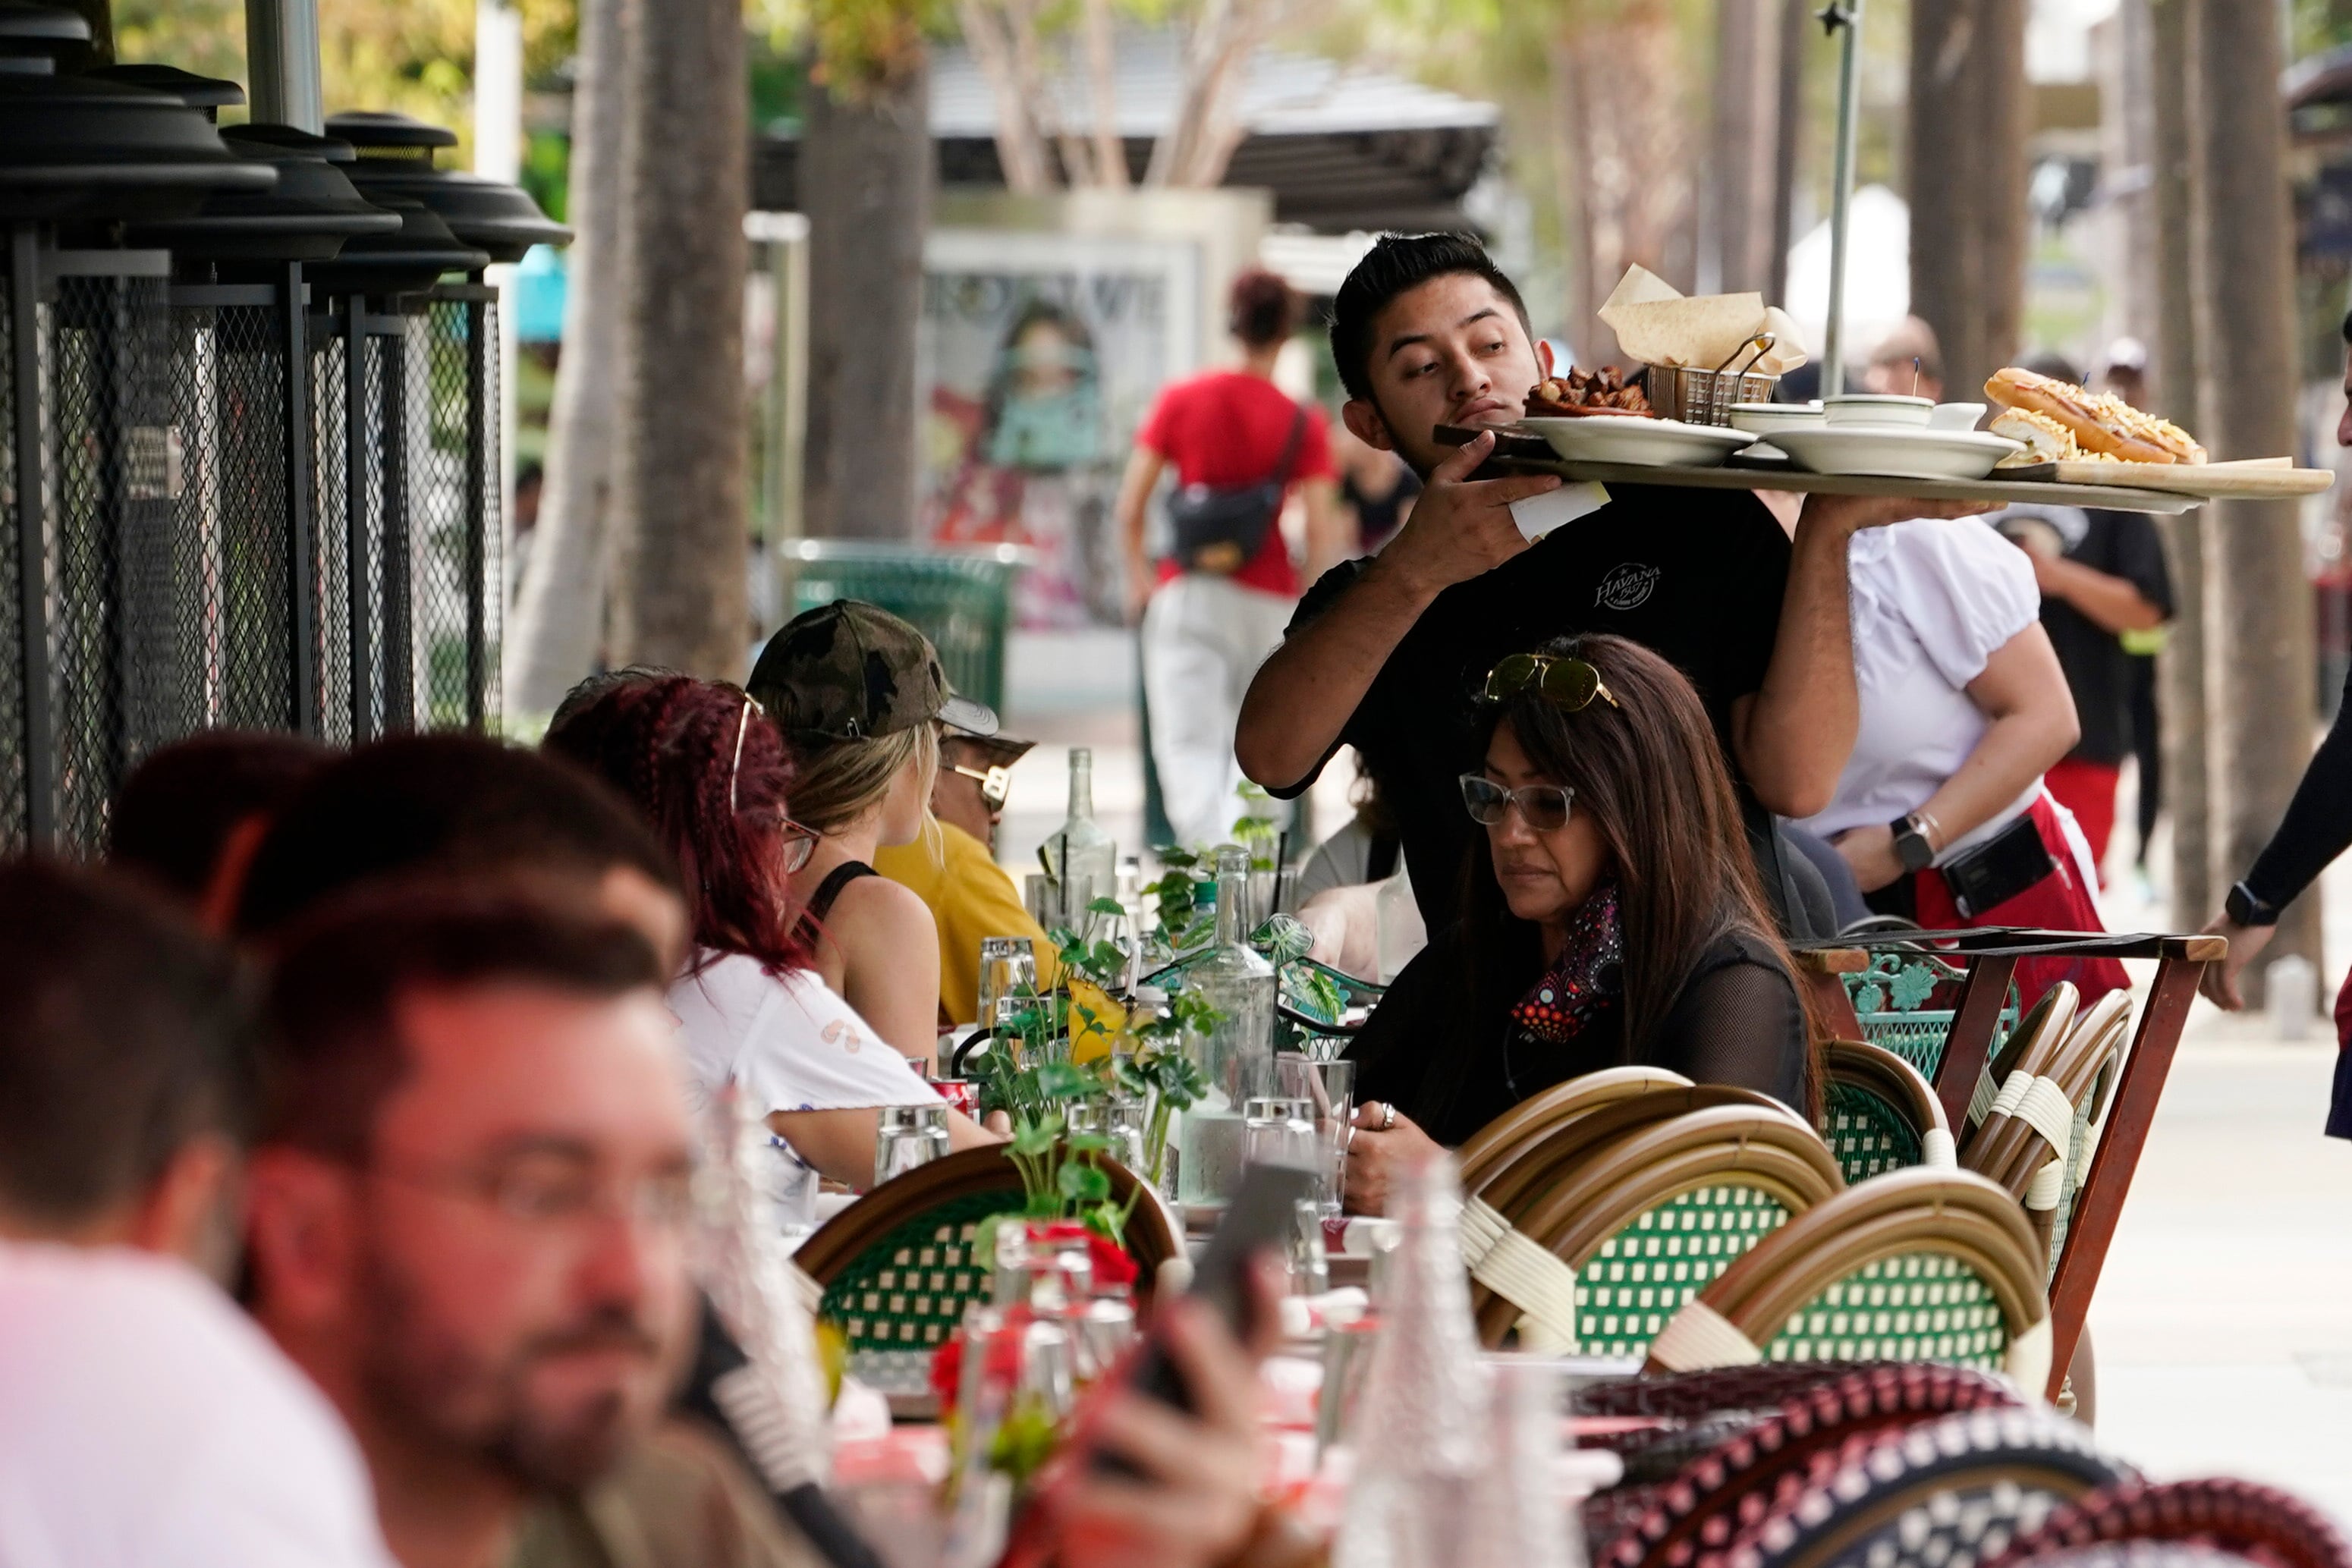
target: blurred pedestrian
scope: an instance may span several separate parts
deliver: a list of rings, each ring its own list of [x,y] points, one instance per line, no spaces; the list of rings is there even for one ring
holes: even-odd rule
[[[1352,434],[1341,423],[1330,431],[1330,439],[1340,478],[1340,498],[1352,516],[1354,526],[1353,553],[1360,556],[1377,552],[1407,519],[1422,487],[1420,479],[1396,453],[1374,448]]]
[[[1296,402],[1273,383],[1276,361],[1297,324],[1297,300],[1286,283],[1271,272],[1253,269],[1234,279],[1228,327],[1244,351],[1240,369],[1210,371],[1165,388],[1138,434],[1117,502],[1131,619],[1141,625],[1141,661],[1152,754],[1168,820],[1180,843],[1192,847],[1224,840],[1243,776],[1233,747],[1240,704],[1259,664],[1279,641],[1298,597],[1299,576],[1279,521],[1292,493],[1304,500],[1308,569],[1319,572],[1349,553],[1329,440],[1319,410]],[[1169,548],[1155,565],[1147,552],[1146,512],[1162,474],[1172,465],[1177,484],[1168,504]]]
[[[192,908],[205,929],[224,934],[232,924],[236,892],[272,816],[334,754],[318,742],[278,731],[221,730],[205,732],[156,749],[135,767],[118,790],[110,810],[108,862],[142,878]]]
[[[2151,632],[2171,618],[2172,595],[2161,538],[2147,513],[2021,505],[1994,517],[1995,528],[2026,552],[2042,600],[2041,617],[2074,697],[2081,732],[2075,747],[2043,775],[2050,793],[2075,817],[2086,840],[2103,887],[2122,763],[2136,748],[2134,660],[2121,640],[2126,634]],[[2079,384],[2079,371],[2053,357],[2029,361],[2027,369]],[[2154,779],[2143,775],[2143,789],[2152,789]]]
[[[1873,909],[1935,929],[2003,925],[2100,931],[2087,850],[2042,786],[2042,774],[2075,745],[2079,729],[2063,674],[2039,616],[2040,600],[2027,558],[1976,517],[1909,520],[1858,536],[1851,549],[1853,656],[1862,706],[1858,737],[1830,807],[1804,825],[1838,849]],[[2061,979],[2074,983],[2087,1000],[2128,983],[2114,960],[2024,959],[2015,980],[2024,1006]]]
[[[236,1261],[241,1170],[256,1110],[257,1019],[252,988],[229,954],[149,894],[103,875],[22,862],[0,869],[0,1561],[17,1568],[386,1567],[361,1452],[327,1400],[223,1292]]]
[[[813,1560],[718,1445],[663,1427],[663,1413],[694,1337],[698,1308],[688,1273],[695,1143],[681,1094],[662,961],[635,930],[528,895],[416,884],[358,894],[303,923],[283,946],[270,998],[273,1091],[250,1175],[254,1314],[339,1407],[368,1458],[385,1538],[408,1565],[504,1563],[527,1511],[585,1495],[595,1532],[691,1542],[686,1562],[803,1565]],[[595,1508],[598,1484],[650,1444],[674,1461],[664,1486]]]
[[[1944,369],[1939,342],[1932,325],[1916,315],[1906,317],[1873,348],[1862,378],[1864,391],[1882,394],[1916,396],[1941,402],[1944,394]]]
[[[940,763],[937,720],[992,735],[998,723],[991,709],[953,693],[931,643],[911,624],[867,602],[840,600],[796,617],[769,639],[745,685],[782,733],[793,766],[792,800],[796,820],[819,835],[814,853],[792,878],[815,971],[893,1050],[929,1069],[936,1058],[941,991],[938,924],[920,896],[877,873],[871,861],[883,845],[936,844],[929,800]]]
[[[2206,967],[2200,988],[2209,1000],[2229,1011],[2244,1006],[2239,977],[2272,940],[2281,915],[2352,842],[2352,674],[2347,674],[2346,695],[2330,727],[2307,768],[2282,821],[2245,876],[2228,890],[2222,913],[2204,929],[2229,939],[2227,957]],[[2352,1138],[2352,976],[2347,976],[2334,1007],[2340,1047],[2325,1133],[2331,1137]],[[2347,403],[2336,431],[2338,446],[2352,447],[2352,313],[2341,324],[2347,356],[2344,389]]]

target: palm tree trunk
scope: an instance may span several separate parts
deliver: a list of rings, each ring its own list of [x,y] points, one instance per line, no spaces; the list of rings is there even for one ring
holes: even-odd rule
[[[2200,332],[2202,436],[2218,461],[2294,451],[2296,364],[2293,319],[2294,286],[2276,10],[2269,0],[2202,0],[2197,59],[2200,80],[2200,175],[2205,210]],[[2213,742],[2211,774],[2214,886],[2244,874],[2275,827],[2311,756],[2315,718],[2312,606],[2295,504],[2233,501],[2209,507],[2205,543],[2207,704]],[[2319,961],[2320,901],[2306,896],[2289,907],[2271,950]],[[2249,1000],[2259,999],[2260,976],[2250,973]]]
[[[542,503],[504,649],[504,683],[509,712],[529,716],[551,713],[567,689],[595,668],[604,630],[604,594],[616,413],[619,338],[614,287],[623,204],[619,189],[624,118],[625,0],[581,0],[568,186],[568,216],[576,236],[568,253],[562,346],[551,415],[549,459]]]
[[[1967,396],[2015,353],[2021,324],[2027,225],[2025,151],[2028,129],[2028,99],[2023,66],[2024,0],[1914,0],[1910,52],[1911,308],[1937,330],[1951,395]]]
[[[919,532],[915,359],[922,298],[922,257],[935,172],[928,119],[928,63],[917,39],[893,68],[853,93],[811,92],[802,154],[802,192],[810,225],[810,389],[804,507],[809,531],[814,537],[915,538]]]
[[[623,350],[613,509],[615,539],[612,653],[616,662],[653,664],[725,679],[742,674],[751,633],[748,598],[747,444],[742,340],[749,137],[741,7],[731,0],[637,0],[645,8],[631,40],[617,305]]]
[[[2153,134],[2150,156],[2157,293],[2152,383],[2157,412],[2189,428],[2198,428],[2197,239],[2201,231],[2195,178],[2197,88],[2195,60],[2196,0],[2147,0]],[[2212,873],[2205,669],[2204,513],[2194,511],[2161,520],[2176,609],[2158,668],[2166,803],[2171,825],[2171,925],[2175,930],[2198,930],[2219,905]]]

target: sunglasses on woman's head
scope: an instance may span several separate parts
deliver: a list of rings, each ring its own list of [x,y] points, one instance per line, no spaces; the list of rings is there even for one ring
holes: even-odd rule
[[[1541,653],[1511,654],[1497,663],[1488,674],[1481,694],[1483,702],[1500,703],[1533,686],[1542,696],[1566,711],[1574,712],[1586,707],[1597,696],[1613,707],[1620,706],[1593,666],[1581,659]]]
[[[1473,821],[1487,828],[1500,824],[1510,809],[1516,805],[1523,821],[1536,832],[1549,832],[1564,827],[1569,821],[1574,789],[1557,785],[1530,785],[1509,789],[1479,774],[1463,774],[1459,779],[1464,804]]]

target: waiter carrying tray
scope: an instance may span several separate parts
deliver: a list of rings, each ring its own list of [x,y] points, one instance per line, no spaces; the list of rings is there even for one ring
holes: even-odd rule
[[[1675,664],[1701,693],[1741,793],[1767,894],[1792,936],[1832,936],[1801,913],[1796,852],[1783,853],[1770,819],[1810,816],[1828,804],[1857,733],[1858,709],[1847,603],[1846,544],[1856,530],[1911,517],[1969,515],[1977,505],[1899,498],[1808,496],[1791,539],[1751,492],[1571,485],[1551,476],[1477,476],[1495,443],[1490,434],[1450,453],[1433,439],[1440,423],[1497,430],[1520,419],[1531,387],[1553,372],[1549,348],[1534,342],[1519,292],[1475,241],[1454,235],[1384,235],[1349,274],[1335,298],[1330,335],[1350,432],[1373,447],[1398,452],[1427,485],[1410,518],[1379,555],[1333,568],[1314,585],[1247,693],[1236,733],[1235,756],[1248,775],[1280,799],[1303,794],[1340,744],[1354,746],[1396,815],[1415,894],[1433,932],[1453,921],[1459,868],[1474,831],[1459,802],[1457,777],[1480,766],[1475,692],[1498,658],[1575,632],[1612,632],[1646,644]]]

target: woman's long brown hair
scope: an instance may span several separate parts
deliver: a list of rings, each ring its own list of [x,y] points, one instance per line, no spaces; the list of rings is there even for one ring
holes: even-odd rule
[[[1623,940],[1623,1061],[1640,1061],[1709,946],[1728,934],[1747,937],[1787,969],[1801,1006],[1810,1002],[1765,902],[1740,809],[1713,726],[1691,683],[1668,661],[1638,643],[1596,632],[1557,640],[1538,651],[1592,664],[1617,702],[1600,699],[1572,713],[1530,688],[1500,704],[1486,734],[1507,722],[1538,774],[1574,790],[1572,810],[1595,825],[1614,861]],[[1465,864],[1465,927],[1470,964],[1503,950],[1510,916],[1485,842],[1475,842]],[[1814,1099],[1819,1078],[1809,1049],[1804,1075],[1806,1099]]]

